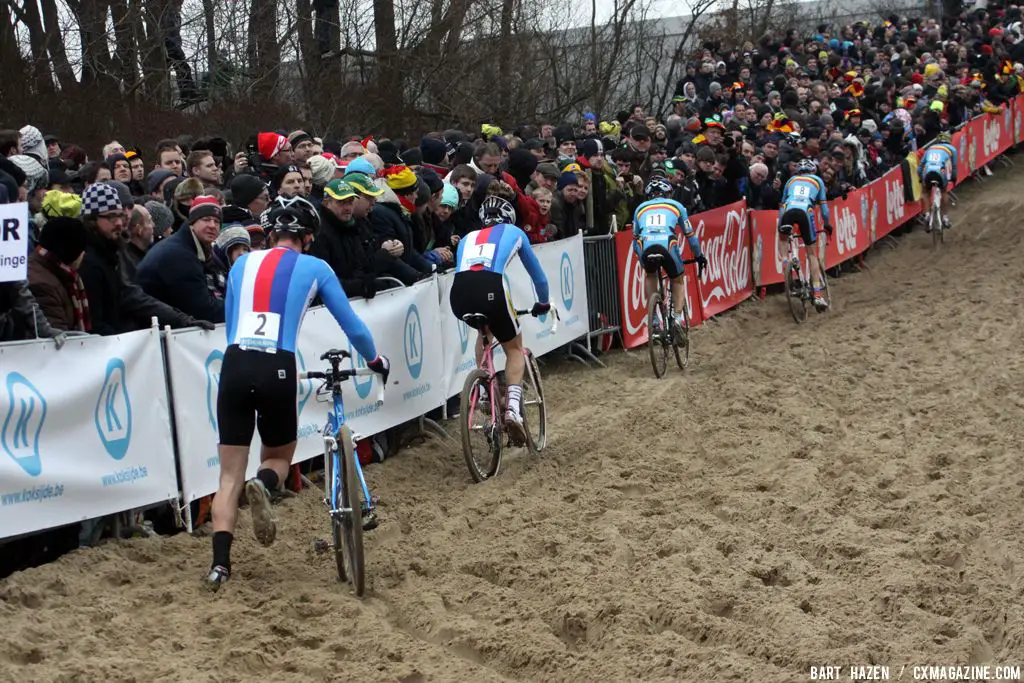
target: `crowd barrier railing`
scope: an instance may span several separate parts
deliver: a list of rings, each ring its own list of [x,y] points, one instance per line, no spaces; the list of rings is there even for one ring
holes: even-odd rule
[[[168,501],[187,506],[192,501],[216,491],[219,474],[216,407],[224,345],[223,324],[214,331],[151,329],[118,336],[72,339],[58,352],[50,340],[0,344],[0,451],[0,539]],[[374,404],[373,377],[354,377],[345,394],[347,419],[357,435],[370,436],[413,420],[439,407],[460,391],[465,375],[473,367],[475,334],[450,314],[449,296],[453,275],[445,273],[410,287],[384,291],[371,300],[353,300],[353,309],[369,327],[380,352],[391,358],[391,374],[382,407]],[[553,334],[546,317],[521,319],[525,343],[539,356],[587,335],[590,331],[582,235],[535,248],[563,320]],[[353,366],[364,367],[367,360],[359,356],[327,310],[319,306],[307,312],[295,357],[299,370],[321,370],[320,354],[331,348],[349,349]],[[297,394],[299,432],[295,463],[322,454],[321,430],[328,408],[316,400],[316,383],[302,380]],[[537,297],[519,261],[508,273],[515,305],[530,308]],[[255,474],[259,458],[251,457],[247,477]],[[261,445],[256,434],[252,446]]]
[[[591,333],[590,338],[599,338],[602,350],[609,350],[614,335],[621,334],[621,319],[616,272],[615,234],[607,235],[586,237],[583,241],[586,276],[586,287],[589,309]]]

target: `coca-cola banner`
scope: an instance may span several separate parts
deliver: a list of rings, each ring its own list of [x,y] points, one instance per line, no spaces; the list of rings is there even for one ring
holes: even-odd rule
[[[919,213],[920,205],[916,202],[909,202],[905,199],[903,173],[899,166],[887,172],[883,177],[869,184],[866,189],[869,194],[869,231],[872,242],[883,237]]]
[[[754,290],[751,274],[750,241],[745,201],[741,201],[690,217],[703,251],[709,262],[705,279],[699,283],[704,320],[733,307],[750,296]]]
[[[645,273],[632,247],[633,237],[631,231],[622,231],[615,234],[615,245],[618,280],[620,286],[621,330],[624,346],[629,349],[646,343],[648,339],[646,319],[648,301],[645,290]],[[686,268],[686,296],[691,326],[699,326],[703,319],[697,287],[695,266],[689,264]]]
[[[973,153],[973,158],[970,159],[970,168],[976,169],[986,165],[1013,145],[1013,132],[1012,107],[1007,106],[1000,114],[984,114],[974,119],[969,125],[971,129],[969,151],[969,155]]]

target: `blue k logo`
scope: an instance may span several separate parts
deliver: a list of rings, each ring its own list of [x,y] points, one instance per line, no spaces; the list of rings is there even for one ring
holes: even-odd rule
[[[361,399],[365,399],[369,396],[373,382],[373,377],[368,375],[364,376],[355,375],[351,378],[357,394]],[[352,370],[359,370],[367,368],[366,360],[350,346],[349,351],[351,356],[350,361]]]
[[[46,417],[47,407],[45,399],[28,379],[19,373],[11,371],[6,380],[8,411],[0,433],[0,442],[4,451],[30,476],[39,476],[42,470],[39,443],[40,434]]]
[[[571,310],[574,299],[574,273],[572,264],[566,252],[563,252],[560,265],[560,285],[562,301],[567,311]]]
[[[469,327],[463,320],[457,320],[457,327],[460,339],[461,351],[464,355],[466,352],[468,347],[469,333]]]
[[[206,386],[206,400],[208,412],[208,418],[214,432],[218,431],[216,404],[219,390],[219,386],[221,367],[223,360],[223,352],[214,349],[208,356],[205,362]]]
[[[410,374],[413,379],[417,379],[422,371],[423,357],[423,332],[420,317],[416,306],[412,303],[407,312],[404,327],[404,345],[405,357]]]
[[[123,359],[113,358],[108,361],[105,379],[98,398],[95,411],[95,422],[100,439],[109,455],[116,460],[122,460],[127,453],[130,443],[132,427],[132,409],[126,382],[126,369]]]

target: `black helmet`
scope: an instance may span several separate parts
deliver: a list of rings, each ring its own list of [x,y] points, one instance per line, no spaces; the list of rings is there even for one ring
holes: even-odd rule
[[[515,225],[516,219],[516,213],[514,208],[510,202],[496,195],[490,195],[485,198],[479,210],[479,216],[482,222],[485,227],[501,224],[508,224]]]
[[[278,196],[273,201],[265,214],[264,228],[269,231],[282,231],[302,234],[315,232],[319,225],[319,216],[314,206],[307,200],[301,196],[289,197]]]

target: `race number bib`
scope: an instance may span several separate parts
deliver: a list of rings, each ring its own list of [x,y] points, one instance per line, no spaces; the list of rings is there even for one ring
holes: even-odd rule
[[[466,266],[469,267],[480,265],[488,269],[493,263],[496,245],[488,242],[470,245],[472,246],[467,245],[466,252],[463,258]]]
[[[276,352],[279,339],[280,327],[280,315],[272,312],[248,312],[240,316],[238,323],[238,332],[236,336],[240,347],[247,350],[258,350],[272,353]]]
[[[793,194],[795,198],[802,200],[806,200],[810,198],[810,189],[805,185],[797,185],[793,187]]]

